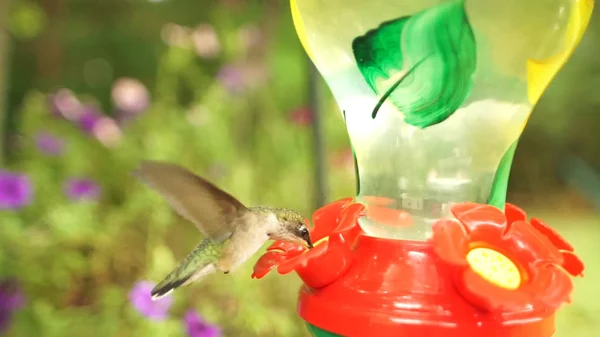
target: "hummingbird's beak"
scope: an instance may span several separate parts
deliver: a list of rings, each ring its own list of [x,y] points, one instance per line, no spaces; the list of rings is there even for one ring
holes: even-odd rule
[[[303,245],[310,249],[313,248],[313,244],[311,239],[310,232],[307,227],[303,227],[298,235],[298,238],[301,239]]]
[[[312,241],[310,237],[310,234],[308,235],[307,236],[303,238],[306,246],[307,248],[312,249],[314,247]]]

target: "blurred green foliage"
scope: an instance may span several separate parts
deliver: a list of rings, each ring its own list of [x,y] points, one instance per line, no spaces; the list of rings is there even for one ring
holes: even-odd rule
[[[180,319],[187,308],[195,306],[206,319],[223,325],[226,336],[302,336],[306,332],[294,309],[299,281],[292,275],[281,277],[273,275],[259,282],[250,279],[253,260],[231,276],[216,275],[197,286],[181,290],[172,311],[171,321],[150,324],[128,304],[127,294],[134,282],[143,279],[158,281],[202,239],[193,226],[174,214],[160,197],[132,179],[130,173],[141,159],[156,159],[180,163],[209,178],[248,204],[267,204],[298,209],[308,217],[314,209],[313,161],[310,126],[295,123],[290,112],[303,106],[306,99],[306,59],[294,34],[286,9],[277,4],[244,4],[242,10],[209,3],[199,14],[198,7],[180,0],[177,7],[159,4],[111,2],[78,7],[75,1],[66,3],[73,16],[58,23],[39,15],[39,5],[15,0],[10,27],[17,41],[15,55],[32,53],[23,46],[38,43],[45,37],[30,40],[40,31],[27,22],[33,18],[46,29],[59,25],[57,43],[65,50],[58,82],[33,73],[27,59],[13,61],[12,108],[17,107],[18,135],[11,140],[9,169],[28,173],[34,182],[33,204],[18,212],[2,212],[0,243],[0,277],[16,277],[23,286],[29,303],[18,315],[8,336],[172,336],[185,334]],[[61,84],[75,91],[83,102],[100,106],[111,115],[110,85],[122,75],[138,78],[150,85],[152,104],[147,112],[123,125],[121,138],[115,146],[106,146],[96,138],[81,131],[75,124],[50,114],[47,92]],[[217,59],[203,60],[189,46],[168,45],[160,41],[162,25],[175,16],[178,24],[213,23],[223,49]],[[353,170],[335,158],[344,156],[349,146],[340,115],[325,114],[327,145],[336,175],[330,183],[332,198],[354,194]],[[81,176],[93,178],[102,186],[101,200],[74,202],[65,197],[62,184],[68,178]],[[38,132],[49,131],[67,141],[64,156],[42,157],[33,139]],[[108,81],[97,84],[87,82],[82,70],[90,59],[105,58],[113,71]],[[243,71],[243,91],[234,93],[214,77],[223,65],[232,65]],[[240,33],[256,25],[260,46],[241,48]],[[270,28],[258,26],[259,14],[276,5],[277,19],[268,21]],[[19,87],[26,91],[21,104],[16,105]],[[267,36],[275,30],[281,34]]]
[[[175,215],[160,197],[134,181],[129,173],[141,159],[157,159],[180,163],[207,177],[248,204],[266,204],[295,208],[308,217],[314,210],[314,161],[310,128],[294,122],[290,112],[306,104],[307,60],[295,35],[286,1],[188,0],[153,2],[147,1],[13,0],[8,25],[13,38],[9,99],[10,126],[17,135],[10,137],[8,169],[29,173],[36,188],[32,205],[18,212],[0,212],[0,277],[17,277],[29,301],[16,317],[8,336],[184,336],[180,317],[188,307],[195,307],[206,318],[223,326],[226,336],[306,336],[306,330],[294,311],[299,281],[294,275],[270,275],[258,282],[249,278],[255,257],[232,275],[214,275],[201,284],[178,291],[170,320],[151,324],[130,307],[126,295],[135,281],[146,279],[158,281],[201,240],[194,226]],[[554,177],[552,164],[561,157],[557,149],[572,148],[591,161],[597,160],[600,143],[595,135],[598,123],[599,96],[594,94],[598,79],[593,69],[600,67],[596,43],[600,27],[596,19],[571,61],[558,76],[535,111],[517,151],[511,182],[511,192],[536,194],[548,188],[565,189]],[[69,122],[50,115],[46,94],[57,87],[69,87],[82,99],[112,115],[111,86],[118,77],[136,77],[150,88],[152,106],[142,115],[124,125],[118,144],[109,147]],[[597,218],[578,220],[578,214],[552,222],[554,212],[546,216],[547,221],[565,231],[586,260],[591,270],[576,290],[575,303],[560,314],[558,336],[583,337],[600,330],[594,319],[599,310],[594,300],[598,279]],[[353,171],[346,157],[349,145],[342,120],[326,88],[322,85],[326,99],[323,107],[329,170],[329,201],[354,194]],[[194,29],[197,24],[208,23],[215,28],[222,48],[217,58],[199,58],[189,41],[182,45],[163,43],[167,22]],[[99,201],[73,202],[63,195],[63,181],[79,176],[94,178],[103,189]],[[56,157],[41,156],[32,137],[47,129],[68,141],[65,155]],[[241,69],[245,83],[241,92],[232,92],[217,77],[224,65]],[[248,32],[259,32],[255,42],[248,42]]]

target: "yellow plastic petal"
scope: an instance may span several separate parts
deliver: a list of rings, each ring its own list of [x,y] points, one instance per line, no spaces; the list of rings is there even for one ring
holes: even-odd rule
[[[297,1],[295,0],[290,0],[290,4],[291,8],[293,22],[298,36],[303,47],[310,58],[314,61],[313,55],[307,40],[307,36],[304,23],[298,8]]]
[[[566,31],[563,50],[557,54],[545,60],[527,60],[527,67],[528,93],[528,98],[531,104],[535,105],[549,84],[560,68],[564,65],[579,43],[589,23],[594,4],[594,0],[574,0],[574,6]]]

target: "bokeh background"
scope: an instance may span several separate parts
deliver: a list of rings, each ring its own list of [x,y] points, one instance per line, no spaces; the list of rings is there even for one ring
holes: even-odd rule
[[[149,283],[158,281],[201,240],[196,228],[175,215],[159,196],[137,183],[129,173],[142,158],[175,162],[194,169],[249,204],[266,204],[295,208],[307,216],[323,203],[355,194],[352,155],[341,116],[327,87],[318,76],[311,77],[311,66],[294,32],[288,2],[283,0],[0,0],[0,143],[2,167],[0,171],[0,313],[0,336],[215,336],[218,328],[223,336],[308,336],[295,310],[299,281],[295,275],[270,275],[259,281],[249,278],[255,257],[232,275],[214,275],[198,285],[180,290],[169,302],[152,308],[142,298]],[[600,96],[597,89],[600,84],[600,19],[596,14],[577,51],[549,87],[532,116],[519,145],[512,170],[508,200],[541,217],[571,240],[588,267],[585,278],[577,280],[573,303],[560,311],[557,337],[584,337],[600,335],[600,175]]]

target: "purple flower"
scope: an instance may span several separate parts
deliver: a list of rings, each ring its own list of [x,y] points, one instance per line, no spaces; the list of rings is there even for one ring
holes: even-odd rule
[[[226,65],[220,69],[217,75],[217,79],[223,86],[228,91],[233,94],[240,93],[244,89],[245,85],[244,71],[238,66],[230,65]]]
[[[23,306],[25,301],[24,297],[19,288],[13,280],[9,281],[5,280],[5,281],[0,282],[0,334],[8,329],[14,312]]]
[[[147,89],[142,82],[132,78],[121,78],[114,83],[111,95],[117,111],[126,115],[136,115],[146,110],[150,103],[150,97]]]
[[[209,24],[201,24],[195,28],[191,35],[192,42],[195,49],[197,55],[202,58],[209,59],[217,57],[221,51],[221,45],[217,34],[213,27]]]
[[[173,298],[171,296],[167,296],[155,301],[152,300],[151,295],[151,291],[155,285],[155,284],[149,281],[141,281],[136,283],[129,293],[129,300],[134,308],[141,314],[151,320],[159,321],[167,318],[169,309],[173,302]]]
[[[249,50],[260,45],[264,38],[263,34],[261,30],[257,25],[253,24],[249,24],[242,27],[238,32],[238,36],[240,44],[246,49]]]
[[[217,337],[221,336],[221,329],[216,325],[208,323],[199,315],[193,310],[189,310],[185,315],[184,319],[186,326],[187,333],[191,337]]]
[[[7,171],[0,171],[0,209],[18,209],[30,204],[33,192],[33,188],[30,180],[28,176],[24,174],[15,173]]]
[[[187,48],[189,44],[189,39],[190,29],[173,23],[167,23],[162,27],[161,32],[161,37],[164,43],[171,46],[175,46],[183,48]]]
[[[94,126],[93,135],[103,144],[108,147],[112,147],[117,145],[121,139],[122,135],[122,131],[118,124],[114,119],[107,117],[103,117],[96,121]]]
[[[74,201],[83,200],[90,200],[97,199],[101,192],[100,188],[94,181],[90,179],[78,178],[74,178],[67,181],[64,187],[65,193],[70,199]]]
[[[82,109],[82,113],[78,120],[79,127],[85,132],[89,134],[92,134],[97,122],[103,117],[101,113],[93,106],[86,106]]]
[[[63,88],[54,93],[49,95],[48,100],[50,107],[51,112],[56,116],[63,117],[70,120],[73,120],[79,117],[80,103],[78,99],[74,93],[68,89]]]
[[[57,137],[56,137],[49,133],[45,132],[41,132],[36,135],[36,144],[39,150],[43,153],[50,156],[62,154],[64,146],[64,141]]]

